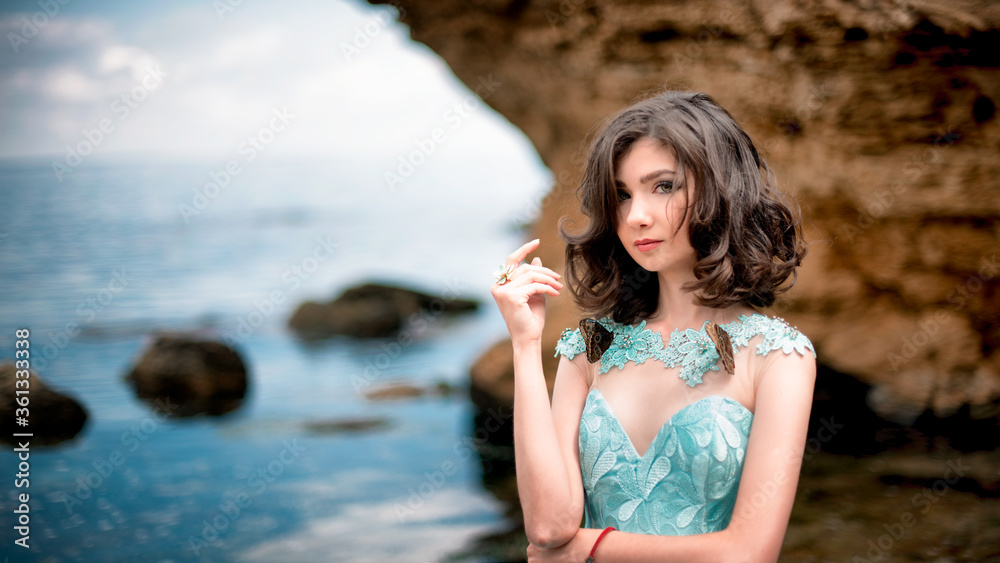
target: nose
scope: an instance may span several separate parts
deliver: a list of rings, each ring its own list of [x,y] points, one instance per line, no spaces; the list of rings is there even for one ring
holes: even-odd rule
[[[641,194],[638,197],[634,196],[629,200],[626,219],[626,223],[632,228],[637,229],[648,227],[652,221],[652,217],[649,203]]]

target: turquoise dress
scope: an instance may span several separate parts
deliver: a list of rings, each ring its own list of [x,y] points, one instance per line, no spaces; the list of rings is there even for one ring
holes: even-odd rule
[[[599,390],[593,388],[588,394],[579,425],[579,450],[585,497],[585,527],[594,528],[614,527],[625,532],[666,535],[690,535],[724,530],[728,525],[736,500],[753,414],[739,402],[722,396],[707,396],[684,407],[662,426],[643,456],[639,455]],[[665,346],[661,335],[645,328],[645,320],[636,325],[623,325],[606,318],[598,321],[613,334],[613,341],[600,360],[599,374],[607,373],[613,366],[622,370],[629,361],[640,365],[650,359],[659,361],[669,368],[680,368],[679,375],[690,387],[700,384],[706,371],[718,371],[718,353],[703,324],[701,329],[674,330]],[[750,339],[761,336],[755,352],[761,356],[780,349],[784,354],[816,352],[807,338],[783,320],[755,314],[739,316],[738,320],[721,326],[729,335],[735,354],[750,344]],[[557,344],[556,353],[570,358],[587,350],[580,330],[565,330]]]

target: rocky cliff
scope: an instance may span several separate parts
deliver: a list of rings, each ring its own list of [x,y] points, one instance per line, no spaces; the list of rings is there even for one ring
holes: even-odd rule
[[[558,219],[566,215],[581,225],[575,193],[587,141],[606,118],[640,96],[665,88],[705,90],[733,113],[763,149],[784,188],[801,202],[810,249],[793,291],[774,310],[812,338],[823,366],[865,382],[868,404],[886,419],[909,424],[921,413],[996,418],[1000,395],[1000,283],[1000,127],[995,110],[1000,94],[1000,7],[992,2],[929,0],[774,0],[709,0],[694,2],[543,0],[400,0],[396,3],[414,38],[436,50],[471,89],[487,80],[496,85],[486,101],[526,133],[558,180],[541,206],[535,231],[544,240],[540,255],[546,264],[561,269],[563,247],[557,236]],[[563,327],[576,325],[577,315],[568,299],[551,300],[546,336],[551,346]],[[509,387],[509,357],[501,346],[475,370],[500,388]]]

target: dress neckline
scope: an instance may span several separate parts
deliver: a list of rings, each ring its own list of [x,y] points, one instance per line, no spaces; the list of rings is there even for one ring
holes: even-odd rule
[[[630,325],[618,323],[608,316],[596,321],[612,334],[612,340],[599,359],[599,374],[606,374],[613,366],[623,370],[628,362],[639,365],[653,358],[669,368],[679,368],[678,376],[689,386],[699,385],[707,371],[719,371],[717,346],[706,332],[707,319],[700,328],[675,328],[666,340],[660,332],[646,328],[646,320]],[[734,356],[743,348],[749,346],[752,339],[758,336],[762,337],[756,348],[757,355],[765,355],[771,351],[781,349],[786,355],[794,351],[803,356],[808,351],[815,355],[815,350],[807,338],[779,317],[770,318],[757,312],[740,315],[735,321],[718,326],[728,335]],[[556,346],[556,355],[563,354],[570,358],[586,350],[586,342],[579,329],[565,329]]]
[[[639,454],[631,438],[625,430],[611,406],[598,388],[593,388],[588,393],[587,401],[589,402],[592,396],[601,401],[617,428],[628,444],[632,454],[640,460],[646,457],[669,428],[673,426],[676,418],[683,413],[699,404],[711,401],[728,403],[736,406],[748,414],[752,419],[754,412],[735,399],[722,395],[709,395],[685,405],[669,417],[660,427],[643,453]]]

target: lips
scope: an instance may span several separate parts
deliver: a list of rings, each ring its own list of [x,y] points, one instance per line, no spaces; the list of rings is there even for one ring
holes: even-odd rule
[[[662,240],[645,239],[635,240],[634,244],[639,249],[637,250],[644,252],[649,251],[654,249],[662,243]]]

